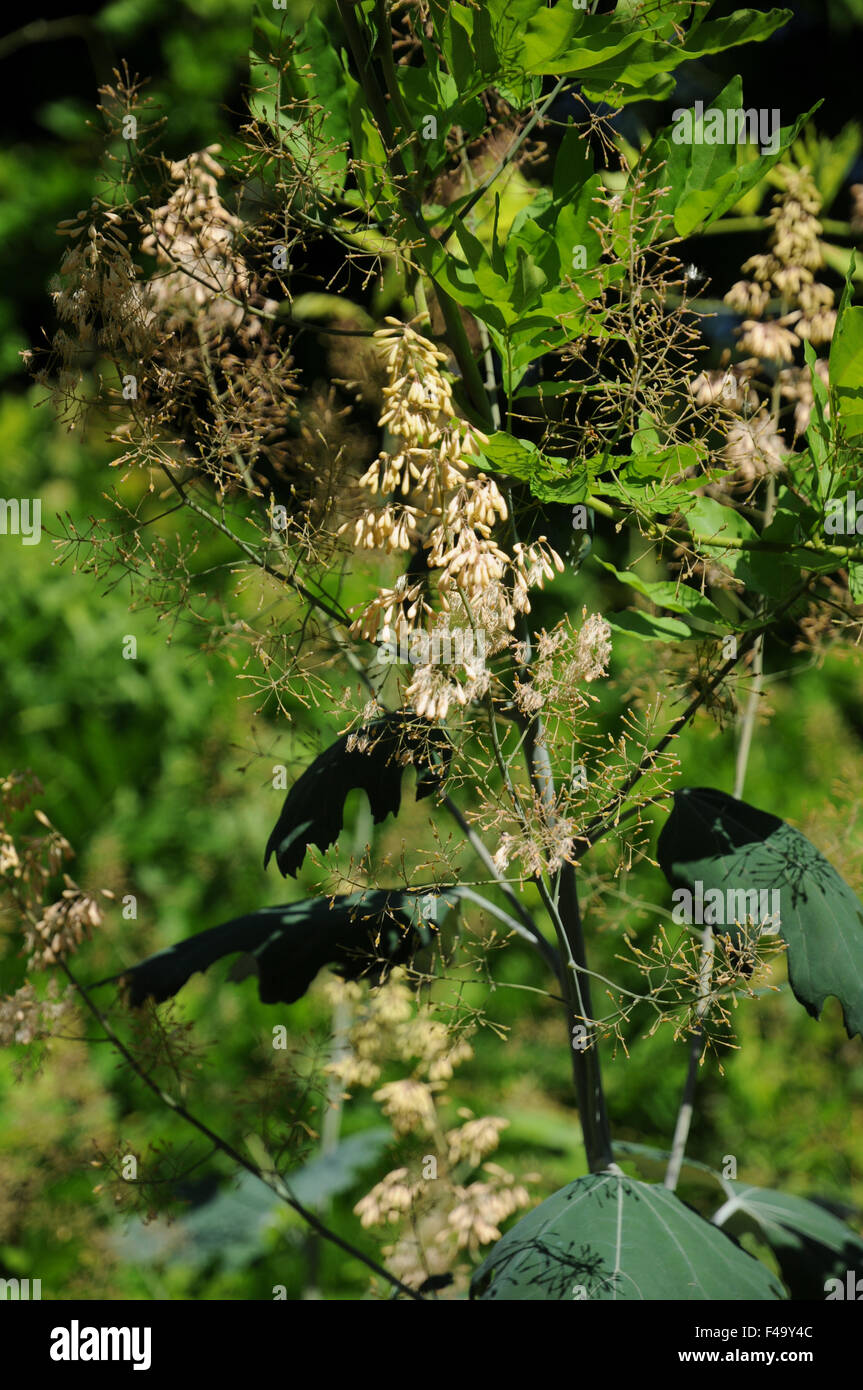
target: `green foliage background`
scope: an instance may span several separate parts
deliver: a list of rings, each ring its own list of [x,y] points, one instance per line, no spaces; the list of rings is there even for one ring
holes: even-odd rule
[[[0,537],[0,771],[30,766],[45,786],[44,808],[79,851],[72,871],[82,885],[138,895],[138,921],[123,921],[117,908],[78,964],[94,980],[236,911],[302,895],[307,870],[288,886],[261,868],[263,847],[282,799],[270,786],[273,763],[297,767],[339,728],[333,712],[297,712],[297,733],[289,740],[272,707],[257,714],[240,662],[204,648],[201,631],[129,607],[129,593],[57,566],[47,535],[38,547]],[[96,423],[83,439],[57,426],[21,373],[17,353],[51,318],[46,286],[59,258],[53,227],[92,195],[98,133],[86,126],[106,63],[129,54],[131,68],[154,73],[152,90],[168,116],[165,146],[175,156],[231,136],[247,62],[250,10],[245,0],[118,0],[93,14],[95,71],[81,71],[86,42],[69,37],[61,46],[79,67],[70,81],[52,44],[36,47],[48,75],[27,124],[0,151],[0,422],[3,495],[43,498],[43,525],[56,536],[67,510],[79,523],[105,512],[107,492],[117,483]],[[364,1268],[317,1242],[289,1212],[259,1226],[244,1213],[273,1206],[241,1188],[239,1221],[224,1211],[223,1239],[180,1254],[146,1245],[146,1232],[118,1238],[119,1223],[108,1194],[95,1192],[94,1144],[112,1148],[116,1134],[141,1153],[156,1134],[182,1145],[188,1142],[160,1105],[119,1069],[106,1047],[57,1043],[40,1073],[30,1070],[22,1048],[0,1055],[0,1273],[42,1279],[43,1298],[270,1298],[277,1283],[294,1299],[324,1287],[329,1297],[358,1297],[368,1285]],[[741,1006],[735,1025],[740,1049],[726,1057],[724,1077],[706,1062],[689,1153],[715,1167],[734,1154],[740,1176],[753,1184],[856,1205],[850,1223],[859,1230],[863,1188],[863,1049],[846,1040],[835,1000],[817,1024],[784,991]],[[754,740],[746,797],[801,827],[858,892],[863,891],[863,731],[860,663],[832,658],[823,665],[772,671],[767,687],[772,716]],[[586,1170],[570,1096],[569,1061],[557,1006],[533,993],[476,985],[474,1000],[511,1033],[505,1045],[487,1030],[449,1088],[455,1101],[508,1119],[499,1158],[517,1174],[538,1173],[534,1193],[544,1197]],[[285,1022],[301,1054],[326,1034],[330,1014],[317,989],[290,1010],[263,1008],[251,982],[225,990],[216,970],[184,991],[181,1011],[219,1045],[201,1061],[210,1123],[234,1121],[237,1097],[255,1080],[275,1022]],[[685,1047],[663,1032],[604,1062],[615,1136],[665,1148],[670,1140],[686,1064]],[[659,872],[645,862],[604,888],[589,869],[583,908],[599,972],[619,971],[620,929],[646,933],[667,916],[670,895]],[[736,739],[702,716],[676,748],[689,783],[732,789]],[[656,660],[650,646],[618,633],[600,714],[612,731],[631,691]],[[374,1254],[378,1246],[350,1213],[354,1203],[390,1165],[372,1143],[335,1207],[333,1223]],[[621,605],[615,581],[582,572],[563,576],[554,586],[575,611]],[[538,961],[518,942],[494,959],[500,983],[547,985]],[[428,810],[409,799],[398,822],[378,831],[381,855],[427,834]],[[356,1135],[380,1126],[379,1112],[368,1099],[350,1105],[344,1127]],[[1,992],[15,990],[23,968],[5,936],[0,949]],[[833,0],[824,25],[861,26],[861,6]],[[315,1130],[321,1099],[301,1101],[287,1077],[286,1094]],[[208,594],[214,610],[236,581],[222,569]],[[357,797],[349,806],[359,843],[368,832]],[[704,1190],[684,1177],[680,1195],[699,1206]],[[120,657],[125,635],[137,637],[138,660]],[[216,541],[205,539],[214,566],[229,558]],[[288,3],[291,19],[327,8]],[[733,53],[715,64],[728,77],[738,70]],[[791,87],[788,108],[806,109]],[[298,1162],[315,1156],[313,1138]]]

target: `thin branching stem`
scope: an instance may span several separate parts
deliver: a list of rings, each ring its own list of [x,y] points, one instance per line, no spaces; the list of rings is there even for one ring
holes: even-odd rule
[[[415,1301],[426,1301],[421,1294],[406,1285],[372,1258],[330,1229],[313,1213],[292,1195],[286,1182],[276,1171],[266,1172],[247,1158],[190,1111],[178,1100],[167,1092],[143,1069],[95,1003],[90,998],[86,988],[78,979],[62,957],[59,963],[74,989],[120,1055],[137,1076],[158,1098],[180,1118],[207,1138],[214,1148],[230,1159],[233,1163],[261,1181],[289,1206],[321,1237],[356,1259],[407,1297]]]

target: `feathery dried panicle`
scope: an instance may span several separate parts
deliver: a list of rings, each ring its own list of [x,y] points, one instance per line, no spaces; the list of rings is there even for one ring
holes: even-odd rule
[[[474,1251],[497,1236],[500,1221],[529,1202],[525,1186],[498,1164],[485,1163],[483,1180],[465,1184],[465,1169],[475,1169],[498,1147],[500,1134],[510,1122],[494,1115],[475,1118],[469,1110],[459,1109],[462,1125],[445,1127],[440,1111],[448,1100],[446,1088],[455,1067],[472,1055],[467,1039],[430,1016],[428,1008],[417,1006],[402,968],[397,968],[385,984],[369,990],[366,996],[356,982],[329,981],[325,988],[331,1003],[349,1007],[353,1015],[347,1034],[348,1057],[331,1063],[330,1073],[342,1079],[364,1064],[378,1072],[389,1057],[418,1062],[413,1071],[424,1071],[429,1080],[407,1075],[382,1086],[373,1094],[402,1142],[419,1141],[426,1148],[433,1137],[434,1153],[423,1155],[421,1172],[415,1158],[391,1170],[353,1208],[365,1228],[401,1226],[397,1242],[382,1251],[390,1270],[415,1288],[431,1274],[452,1273],[460,1285],[465,1273],[457,1263],[461,1250]]]
[[[477,1118],[463,1108],[458,1114],[468,1122],[444,1131],[438,1111],[446,1101],[445,1084],[451,1073],[450,1066],[438,1085],[421,1083],[415,1078],[404,1078],[381,1087],[374,1096],[392,1121],[397,1135],[405,1141],[412,1137],[424,1143],[434,1134],[436,1154],[423,1156],[421,1174],[403,1164],[375,1184],[354,1208],[365,1228],[399,1225],[403,1228],[396,1243],[382,1250],[391,1271],[413,1286],[421,1284],[431,1273],[452,1273],[460,1280],[464,1275],[457,1263],[461,1250],[475,1251],[499,1236],[499,1222],[530,1203],[525,1186],[499,1164],[483,1163],[484,1180],[464,1183],[464,1168],[475,1169],[498,1147],[500,1134],[510,1122],[495,1115]],[[462,1041],[456,1043],[456,1057],[447,1029],[432,1028],[419,1016],[405,1021],[399,1008],[393,1025],[401,1032],[401,1046],[434,1053],[429,1075],[442,1059],[460,1060],[471,1051]],[[373,1046],[373,1033],[365,1034],[370,1050]],[[434,1160],[431,1172],[426,1168],[430,1157]],[[388,985],[372,993],[386,993]],[[378,1031],[378,1056],[382,1052]],[[397,979],[395,997],[401,988]]]
[[[498,872],[504,873],[512,862],[516,862],[526,878],[537,878],[545,871],[545,865],[540,845],[532,836],[521,836],[504,831],[500,833],[498,846],[493,856],[493,862]]]
[[[0,875],[11,874],[16,877],[22,872],[21,862],[14,841],[11,836],[3,831],[0,835]]]
[[[214,158],[220,147],[214,145],[166,166],[169,191],[165,202],[152,210],[144,223],[141,250],[156,263],[144,289],[163,331],[163,340],[141,389],[145,404],[165,430],[173,430],[186,444],[190,456],[202,473],[212,477],[220,491],[240,487],[259,497],[265,483],[282,478],[291,485],[297,501],[291,510],[307,511],[322,483],[328,460],[313,460],[307,438],[301,453],[286,427],[297,417],[296,386],[282,327],[275,320],[278,303],[261,291],[262,280],[272,273],[266,265],[256,270],[249,258],[256,252],[255,231],[224,205],[219,184],[225,170]],[[307,419],[321,404],[312,399],[306,407]]]
[[[608,622],[596,613],[587,617],[578,635],[575,657],[567,673],[574,680],[594,681],[607,674],[607,669],[611,654],[611,630]]]
[[[31,813],[44,830],[44,834],[29,835],[13,834],[9,818],[29,807],[33,800],[42,793],[41,784],[30,774],[11,773],[0,784],[0,874],[5,881],[0,887],[5,887],[15,903],[18,915],[32,923],[42,919],[45,896],[49,881],[62,872],[64,864],[73,857],[73,851],[67,839],[53,827],[44,812],[37,808]],[[69,879],[67,887],[74,887]]]
[[[457,1067],[474,1056],[473,1048],[464,1035],[453,1036],[451,1030],[438,1025],[442,1030],[426,1043],[423,1049],[418,1049],[430,1082],[446,1082],[452,1078]]]
[[[148,307],[138,281],[138,272],[130,252],[120,216],[94,202],[89,212],[79,213],[77,218],[59,225],[59,229],[73,241],[62,259],[59,284],[52,294],[59,319],[74,330],[74,346],[78,354],[98,349],[132,358],[146,355],[154,347],[151,331],[155,323],[155,314]],[[69,345],[70,339],[61,336],[61,345]],[[76,363],[71,356],[67,363],[72,368]]]
[[[688,383],[694,405],[708,410],[727,438],[721,450],[722,462],[731,468],[719,487],[727,495],[739,490],[748,496],[761,479],[784,472],[790,450],[809,423],[813,399],[809,366],[798,362],[803,344],[830,344],[836,323],[833,289],[814,278],[822,264],[820,196],[808,169],[782,164],[775,171],[781,185],[767,218],[770,228],[767,251],[751,255],[741,267],[748,278],[738,281],[724,294],[725,303],[743,317],[736,330],[739,349],[749,356],[733,364],[726,349],[717,370],[702,372]],[[790,444],[782,429],[783,402],[795,402]],[[700,562],[700,570],[710,569],[713,582],[723,582],[718,566]],[[816,359],[815,371],[824,381],[827,377],[827,359]],[[772,384],[778,376],[779,390]]]
[[[72,240],[62,263],[55,300],[60,327],[37,375],[72,428],[95,403],[119,421],[111,438],[124,447],[117,464],[171,472],[182,465],[213,483],[220,494],[239,489],[260,500],[277,482],[289,517],[282,534],[316,530],[324,541],[326,521],[343,475],[367,457],[335,412],[309,400],[298,423],[296,378],[277,301],[265,292],[273,280],[272,248],[263,224],[244,220],[222,200],[223,170],[215,144],[174,162],[149,154],[143,135],[136,156],[154,192],[129,202],[127,177],[120,173],[113,200],[97,201],[59,230]],[[117,88],[104,88],[104,110],[113,134],[135,100],[135,85],[118,78]]]
[[[579,686],[591,683],[607,675],[611,652],[611,627],[599,614],[589,614],[583,607],[581,627],[576,631],[565,618],[552,633],[542,632],[538,634],[536,652],[533,664],[533,684],[544,703],[570,703],[576,709],[585,707],[587,702]]]
[[[703,372],[690,382],[689,389],[697,405],[703,406],[721,403],[733,412],[742,413],[758,405],[758,397],[750,382],[750,376],[755,364],[750,362],[729,365],[717,370]]]
[[[73,1010],[73,991],[51,976],[46,987],[35,984],[30,975],[56,965],[60,959],[70,956],[103,920],[102,909],[93,896],[82,891],[62,869],[73,853],[70,843],[32,802],[43,793],[40,783],[31,773],[12,772],[0,780],[0,917],[8,916],[13,929],[21,931],[21,954],[27,956],[25,980],[12,995],[0,999],[0,1045],[20,1044],[26,1046],[50,1041],[60,1020],[66,1020]],[[25,833],[18,829],[17,818],[28,811],[41,827],[41,833]],[[58,901],[45,904],[52,882],[61,872],[65,886]],[[41,1065],[42,1049],[30,1060],[37,1068]],[[106,899],[114,896],[107,890],[101,890]]]
[[[701,1034],[704,1039],[704,1051],[737,1047],[731,1027],[733,1009],[737,1007],[742,993],[753,996],[757,985],[775,990],[770,974],[774,960],[787,949],[786,944],[777,934],[764,931],[761,925],[747,921],[736,924],[735,934],[717,932],[714,936],[714,960],[709,994],[705,997],[701,980],[702,964],[700,934],[685,931],[671,939],[666,928],[662,927],[645,950],[626,937],[622,943],[628,955],[619,957],[636,965],[644,979],[647,993],[644,997],[654,1011],[654,1020],[647,1036],[652,1036],[664,1023],[671,1023],[675,1040]],[[631,1011],[631,1006],[621,1002],[619,1018]],[[617,1020],[609,1019],[608,1025],[613,1031],[618,1025]]]
[[[58,900],[45,907],[44,898],[50,881],[62,872],[64,863],[74,856],[67,839],[58,832],[40,809],[34,809],[33,815],[46,832],[40,835],[12,835],[5,818],[23,810],[42,791],[38,782],[29,775],[13,773],[0,783],[0,875],[5,882],[0,882],[23,920],[24,948],[29,957],[27,969],[39,969],[55,964],[60,956],[71,954],[102,920],[102,910],[94,898],[81,890],[64,871],[63,878],[65,886]],[[112,897],[106,889],[103,896]]]
[[[394,1244],[381,1248],[388,1269],[410,1287],[418,1288],[430,1277],[448,1274],[453,1277],[452,1296],[465,1296],[470,1270],[453,1265],[457,1255],[451,1230],[446,1223],[446,1207],[441,1204],[424,1211],[411,1213],[411,1224]]]
[[[390,971],[387,981],[369,991],[362,1007],[353,1018],[341,1055],[328,1065],[327,1072],[338,1078],[347,1089],[357,1085],[367,1087],[377,1082],[386,1059],[410,1064],[415,1075],[424,1074],[428,1082],[421,1091],[401,1090],[379,1092],[376,1097],[401,1111],[404,1123],[409,1131],[408,1114],[412,1113],[420,1125],[424,1124],[429,1114],[427,1098],[434,1095],[436,1084],[450,1080],[456,1067],[474,1055],[465,1033],[446,1026],[433,1016],[429,1006],[418,1006],[402,966]],[[328,989],[330,999],[350,1000],[351,1006],[358,1005],[363,997],[355,983],[348,987],[342,982],[330,982]]]
[[[484,669],[478,670],[470,663],[464,662],[462,666],[463,676],[458,679],[452,679],[452,669],[433,665],[419,666],[415,675],[405,689],[405,697],[417,715],[432,722],[444,720],[453,705],[464,706],[472,700],[481,698],[490,685],[490,674]]]
[[[85,386],[94,365],[104,358],[137,363],[150,358],[157,350],[162,333],[155,314],[148,304],[119,214],[94,200],[89,209],[80,211],[74,219],[59,223],[58,232],[70,239],[51,293],[61,327],[55,332],[47,359],[34,373],[36,380],[48,389],[59,416],[73,430],[86,414],[91,402]]]

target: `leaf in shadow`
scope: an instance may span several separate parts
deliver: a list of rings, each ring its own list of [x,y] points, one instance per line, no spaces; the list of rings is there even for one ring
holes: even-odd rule
[[[391,966],[409,961],[417,950],[432,943],[437,905],[442,899],[451,907],[456,900],[445,893],[378,890],[264,908],[203,931],[144,960],[120,977],[128,982],[130,1003],[135,1007],[151,996],[157,1004],[175,995],[195,972],[204,971],[221,958],[243,952],[230,977],[239,980],[254,972],[258,978],[259,997],[263,1003],[292,1003],[301,998],[322,966],[332,964],[347,980],[365,976],[377,983]]]
[[[668,881],[693,890],[695,884],[736,894],[777,891],[780,905],[780,933],[787,945],[789,980],[793,993],[813,1017],[819,1018],[827,996],[834,996],[841,1002],[847,1035],[863,1034],[863,905],[830,863],[805,836],[782,820],[713,788],[683,788],[674,793],[674,807],[658,839],[657,858]]]
[[[607,1172],[580,1177],[552,1195],[504,1234],[472,1276],[471,1299],[630,1301],[653,1300],[771,1300],[785,1297],[780,1284],[763,1265],[740,1249],[738,1245],[664,1187],[646,1184],[619,1173]]]
[[[824,1300],[827,1280],[838,1278],[843,1285],[850,1270],[855,1280],[863,1273],[863,1241],[858,1234],[818,1201],[725,1180],[723,1184],[730,1196],[713,1218],[715,1224],[737,1236],[750,1232],[772,1247],[792,1300]]]
[[[375,824],[382,822],[389,814],[396,815],[400,807],[402,774],[409,763],[417,768],[416,800],[421,800],[441,787],[453,748],[444,730],[399,710],[341,738],[316,758],[290,789],[277,822],[269,838],[264,861],[265,868],[274,852],[281,874],[296,876],[308,846],[313,844],[323,851],[336,842],[343,827],[344,804],[350,791],[358,788],[366,792]]]

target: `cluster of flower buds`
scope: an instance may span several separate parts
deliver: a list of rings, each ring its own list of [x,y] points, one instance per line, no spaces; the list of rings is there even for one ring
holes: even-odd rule
[[[380,423],[402,442],[396,453],[382,453],[361,478],[361,485],[384,500],[381,508],[367,510],[352,526],[357,549],[389,551],[423,548],[428,571],[436,576],[437,599],[442,612],[458,611],[469,626],[493,634],[492,646],[499,645],[498,630],[513,631],[517,613],[530,611],[527,592],[563,570],[563,562],[543,538],[529,547],[518,545],[510,556],[494,538],[495,527],[509,518],[506,502],[495,480],[483,472],[471,473],[471,466],[488,437],[456,416],[451,386],[440,370],[446,356],[411,326],[390,318],[376,335],[389,377]],[[405,694],[418,714],[429,719],[442,719],[453,702],[463,705],[484,693],[489,683],[483,662],[461,661],[463,680],[427,665],[419,666]],[[384,640],[404,637],[435,616],[419,584],[408,589],[404,579],[394,589],[384,590],[366,605],[352,627],[354,634],[373,639],[383,625]],[[414,505],[395,506],[388,498],[411,495]]]
[[[102,911],[95,899],[82,891],[68,876],[64,875],[65,887],[59,900],[45,909],[41,918],[26,934],[31,969],[55,964],[59,958],[72,954],[93,929],[101,924],[103,919]]]
[[[205,310],[215,326],[237,326],[244,318],[244,308],[224,296],[240,299],[251,289],[248,267],[232,247],[243,222],[223,205],[218,184],[225,171],[212,156],[220,151],[217,144],[170,164],[170,177],[175,186],[166,203],[155,210],[140,249],[155,258],[161,272],[148,283],[148,295],[155,308],[167,312],[167,327],[176,326]]]
[[[416,523],[418,514],[415,508],[408,506],[403,506],[397,509],[388,503],[381,510],[370,510],[356,521],[354,531],[354,541],[357,549],[381,549],[387,552],[411,549],[411,529]]]
[[[808,169],[799,170],[786,165],[778,169],[784,188],[774,199],[774,206],[766,219],[771,226],[768,252],[751,256],[741,268],[753,278],[735,284],[724,298],[731,307],[750,316],[741,325],[740,347],[762,359],[792,362],[794,349],[803,339],[819,345],[832,340],[836,319],[833,290],[815,279],[814,272],[824,264],[820,238],[823,228],[816,215],[822,206],[820,196]],[[769,301],[771,289],[788,305],[788,312],[774,321],[759,323]]]
[[[751,278],[733,284],[724,301],[744,318],[738,329],[738,348],[749,356],[731,365],[728,352],[719,370],[703,372],[690,383],[690,391],[698,405],[720,405],[737,417],[729,427],[723,454],[744,487],[750,487],[762,477],[782,471],[789,448],[775,413],[762,404],[751,382],[762,373],[762,362],[778,364],[781,399],[795,402],[794,436],[806,430],[814,401],[809,367],[795,365],[795,354],[805,340],[815,345],[830,343],[836,324],[833,289],[815,279],[814,272],[824,263],[820,240],[823,228],[817,217],[822,202],[809,170],[783,165],[777,171],[782,187],[767,218],[771,228],[768,251],[751,256],[741,267]],[[783,312],[777,317],[764,319],[772,296],[779,298]],[[826,363],[818,360],[814,370],[825,379]]]

